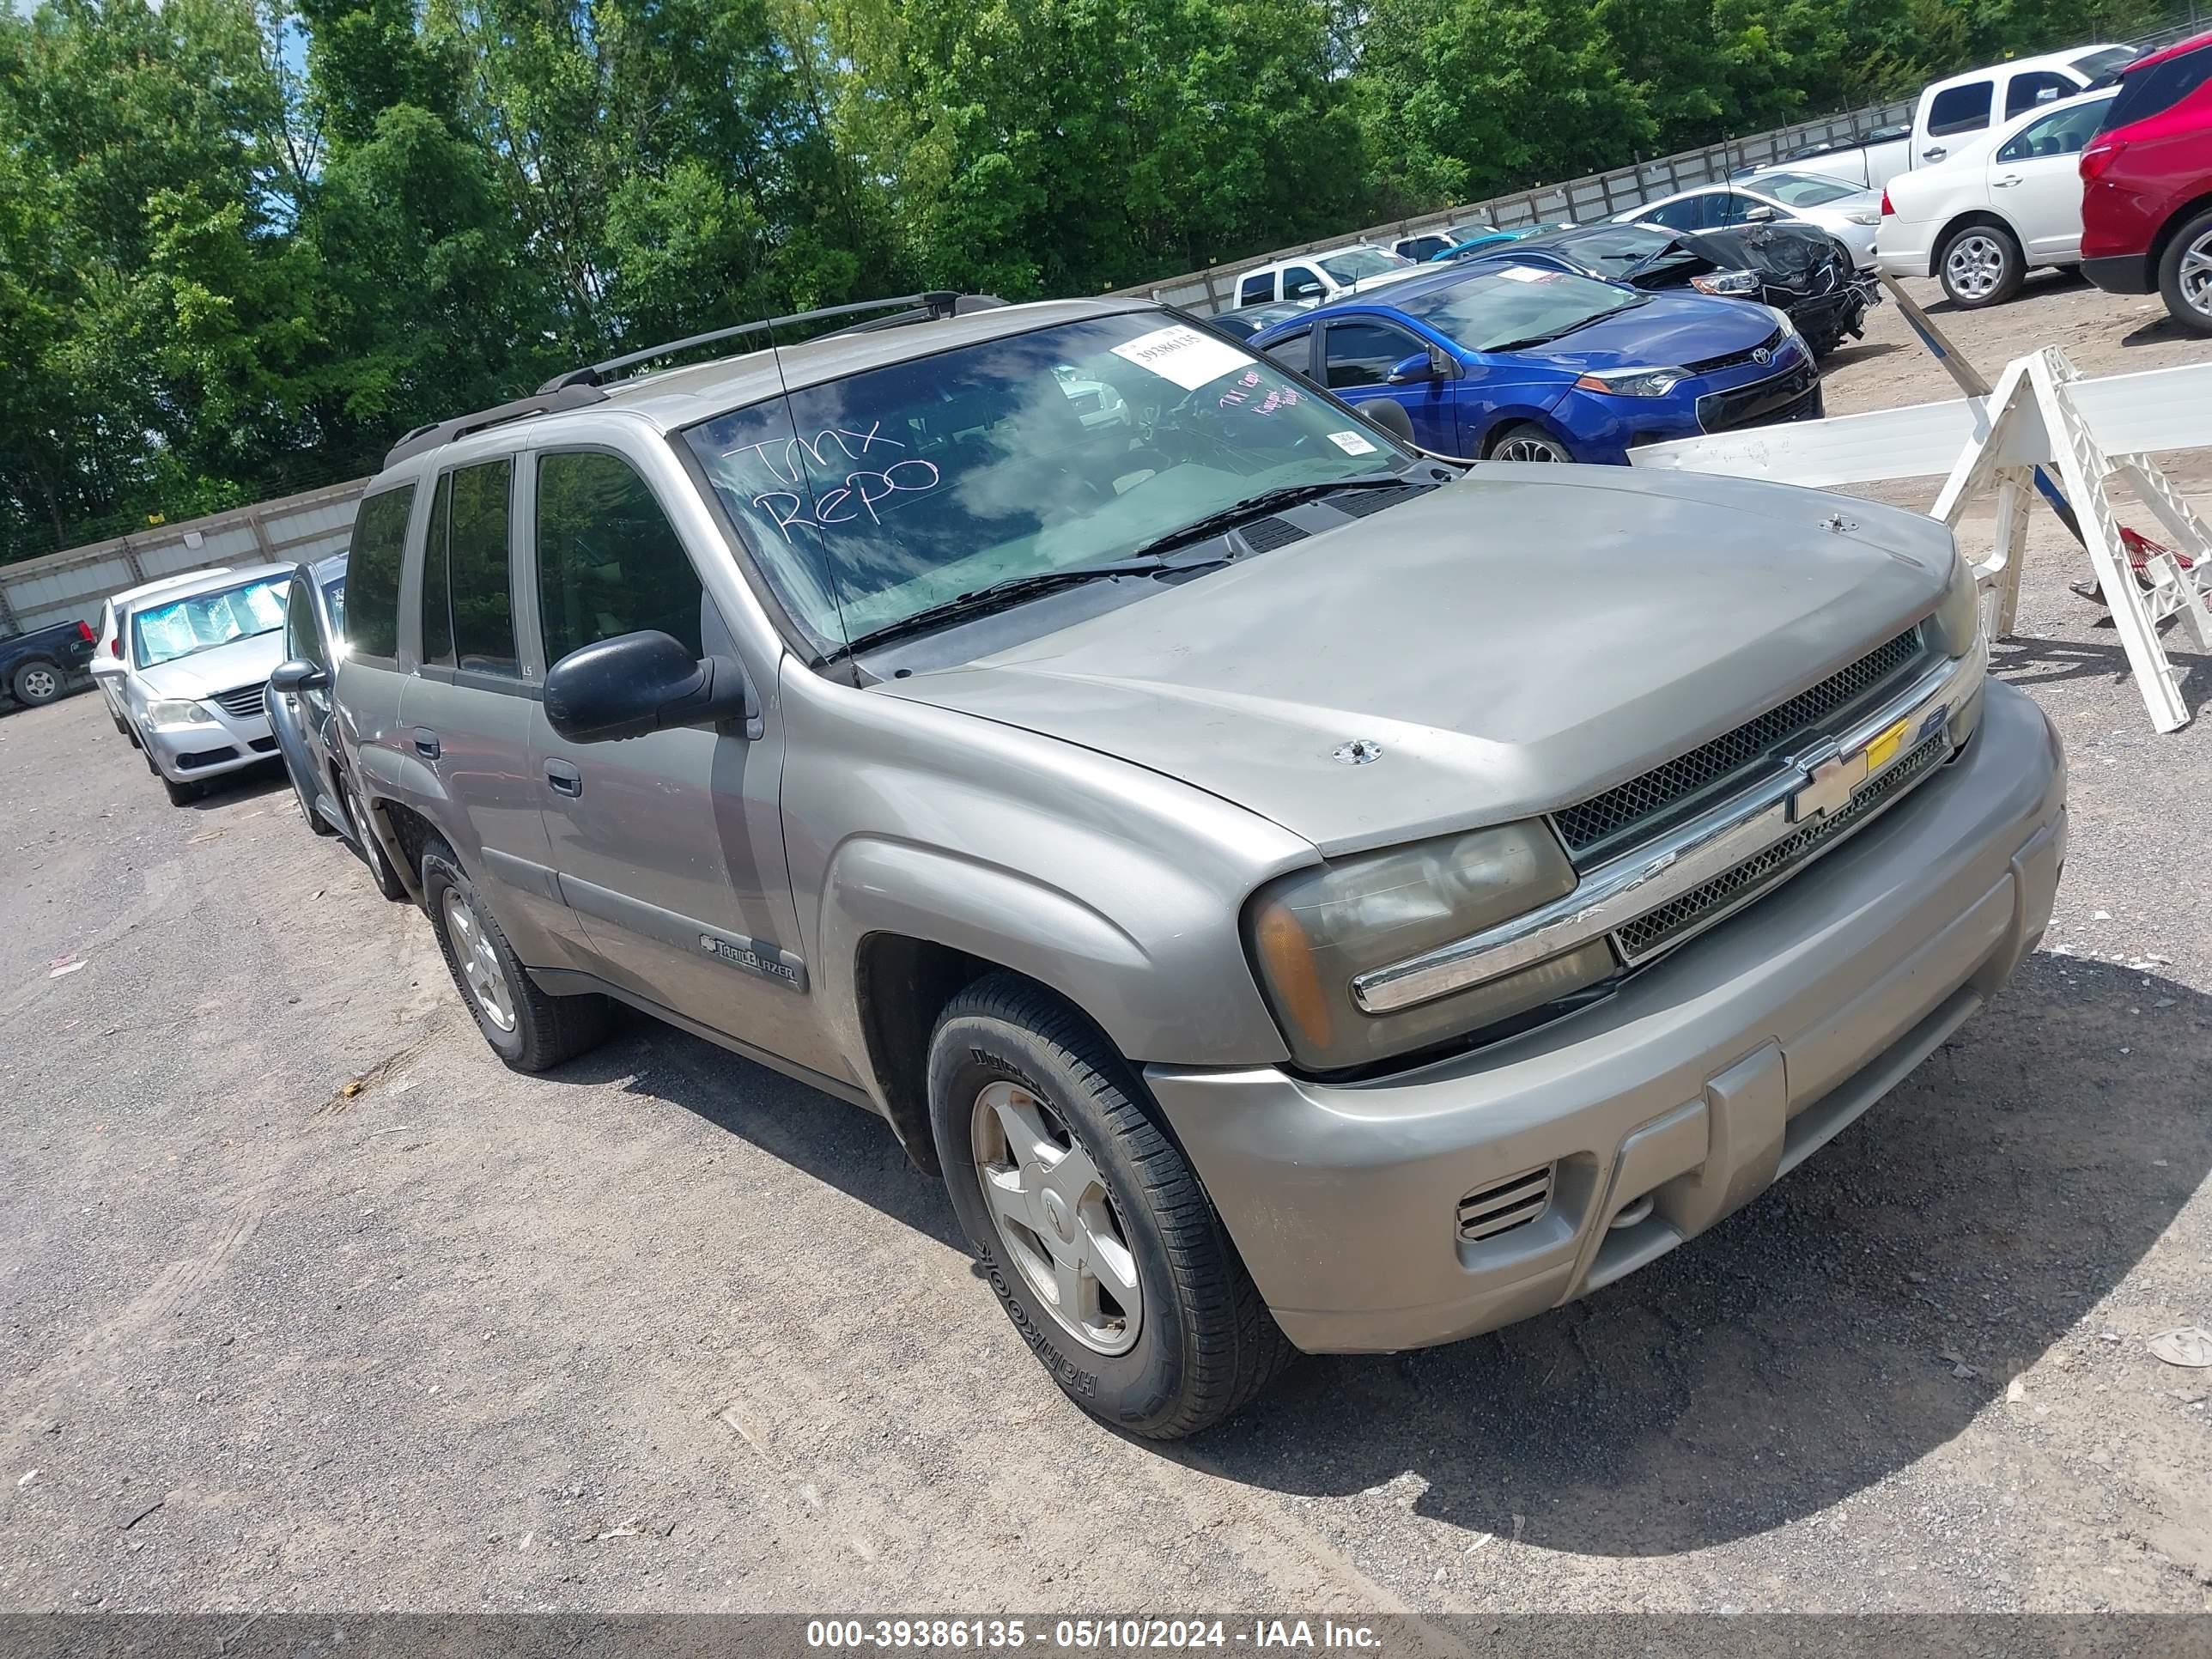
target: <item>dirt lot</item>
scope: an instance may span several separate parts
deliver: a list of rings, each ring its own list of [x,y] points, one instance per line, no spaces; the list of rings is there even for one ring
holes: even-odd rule
[[[2212,890],[2203,810],[2212,799],[2212,719],[2166,738],[2152,734],[2108,623],[2062,586],[2081,571],[2044,523],[2003,672],[2053,712],[2073,757],[2074,847],[2053,933],[2007,994],[1832,1147],[1720,1229],[1595,1298],[1489,1339],[1399,1358],[1308,1361],[1224,1431],[1171,1451],[1118,1439],[1065,1403],[975,1279],[946,1203],[873,1119],[640,1018],[599,1054],[539,1080],[505,1073],[463,1016],[421,915],[382,902],[340,844],[310,838],[279,778],[255,778],[173,810],[91,696],[0,721],[0,1300],[8,1356],[0,1427],[0,1608],[876,1609],[2212,1609],[2212,1372],[2172,1369],[2145,1352],[2149,1334],[2212,1316]],[[2031,344],[2062,343],[2092,373],[2212,357],[2136,302],[2049,278],[1994,315],[1944,318],[1985,371]],[[1950,395],[1888,307],[1833,371],[1833,411]],[[2192,657],[2191,703],[2212,702],[2212,662]]]

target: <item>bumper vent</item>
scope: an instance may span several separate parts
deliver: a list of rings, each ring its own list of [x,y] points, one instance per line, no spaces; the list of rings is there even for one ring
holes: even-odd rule
[[[243,719],[260,717],[264,714],[264,684],[258,683],[215,694],[211,699],[234,718]]]
[[[1553,820],[1571,858],[1580,865],[1663,828],[1667,822],[1773,756],[1783,745],[1859,702],[1919,658],[1922,642],[1916,626],[1789,701],[1692,751],[1581,804],[1555,812]]]
[[[1459,1236],[1465,1240],[1487,1239],[1529,1224],[1542,1216],[1551,1200],[1555,1165],[1549,1165],[1475,1191],[1462,1200],[1457,1207]]]
[[[1746,902],[1775,878],[1813,857],[1837,837],[1874,815],[1941,763],[1948,751],[1948,734],[1939,731],[1875,779],[1862,786],[1844,805],[1704,884],[1619,929],[1615,937],[1624,957],[1631,963]]]

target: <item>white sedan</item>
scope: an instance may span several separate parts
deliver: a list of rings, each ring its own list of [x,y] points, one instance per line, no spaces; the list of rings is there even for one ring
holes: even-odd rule
[[[1877,266],[1893,276],[1937,276],[1951,301],[1963,308],[1978,308],[2007,301],[2017,293],[2029,268],[2078,263],[2083,228],[2079,155],[2101,123],[2115,95],[2105,91],[2022,114],[1954,150],[1940,163],[1899,173],[1888,185],[1876,241]]]
[[[1808,222],[1830,233],[1850,252],[1856,267],[1873,264],[1876,228],[1880,222],[1880,192],[1830,177],[1786,169],[1767,169],[1731,182],[1680,192],[1612,216],[1614,222],[1653,223],[1683,231],[1705,230],[1783,219]]]

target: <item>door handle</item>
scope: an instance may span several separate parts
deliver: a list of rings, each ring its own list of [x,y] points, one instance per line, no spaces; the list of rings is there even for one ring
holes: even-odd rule
[[[412,733],[414,746],[419,755],[426,758],[434,759],[439,757],[442,750],[437,733],[428,729],[417,727]]]
[[[1932,161],[1939,160],[1948,154],[1947,147],[1935,146],[1922,151],[1923,159]]]
[[[545,763],[545,775],[548,784],[555,792],[571,798],[580,797],[583,787],[580,773],[573,764],[556,759],[549,759]]]
[[[2019,174],[2008,174],[1992,180],[1992,188],[2001,188],[2015,186],[2023,181]]]

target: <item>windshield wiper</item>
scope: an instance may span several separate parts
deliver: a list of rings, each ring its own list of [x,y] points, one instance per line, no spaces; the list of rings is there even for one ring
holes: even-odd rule
[[[1325,497],[1338,491],[1399,486],[1407,482],[1401,474],[1363,475],[1327,482],[1280,487],[1255,495],[1140,545],[1133,557],[1159,554],[1233,530],[1245,523],[1295,504]]]
[[[1480,349],[1488,352],[1504,352],[1524,349],[1556,341],[1628,310],[1650,302],[1650,295],[1641,295],[1598,314],[1585,318],[1561,329],[1498,343],[1483,345]]]
[[[1032,573],[997,580],[860,635],[830,653],[830,659],[854,655],[880,645],[1004,609],[1052,591],[1123,576],[1145,576],[1199,571],[1228,562],[1226,558],[1176,562],[1157,556],[1134,556],[1107,563]]]

